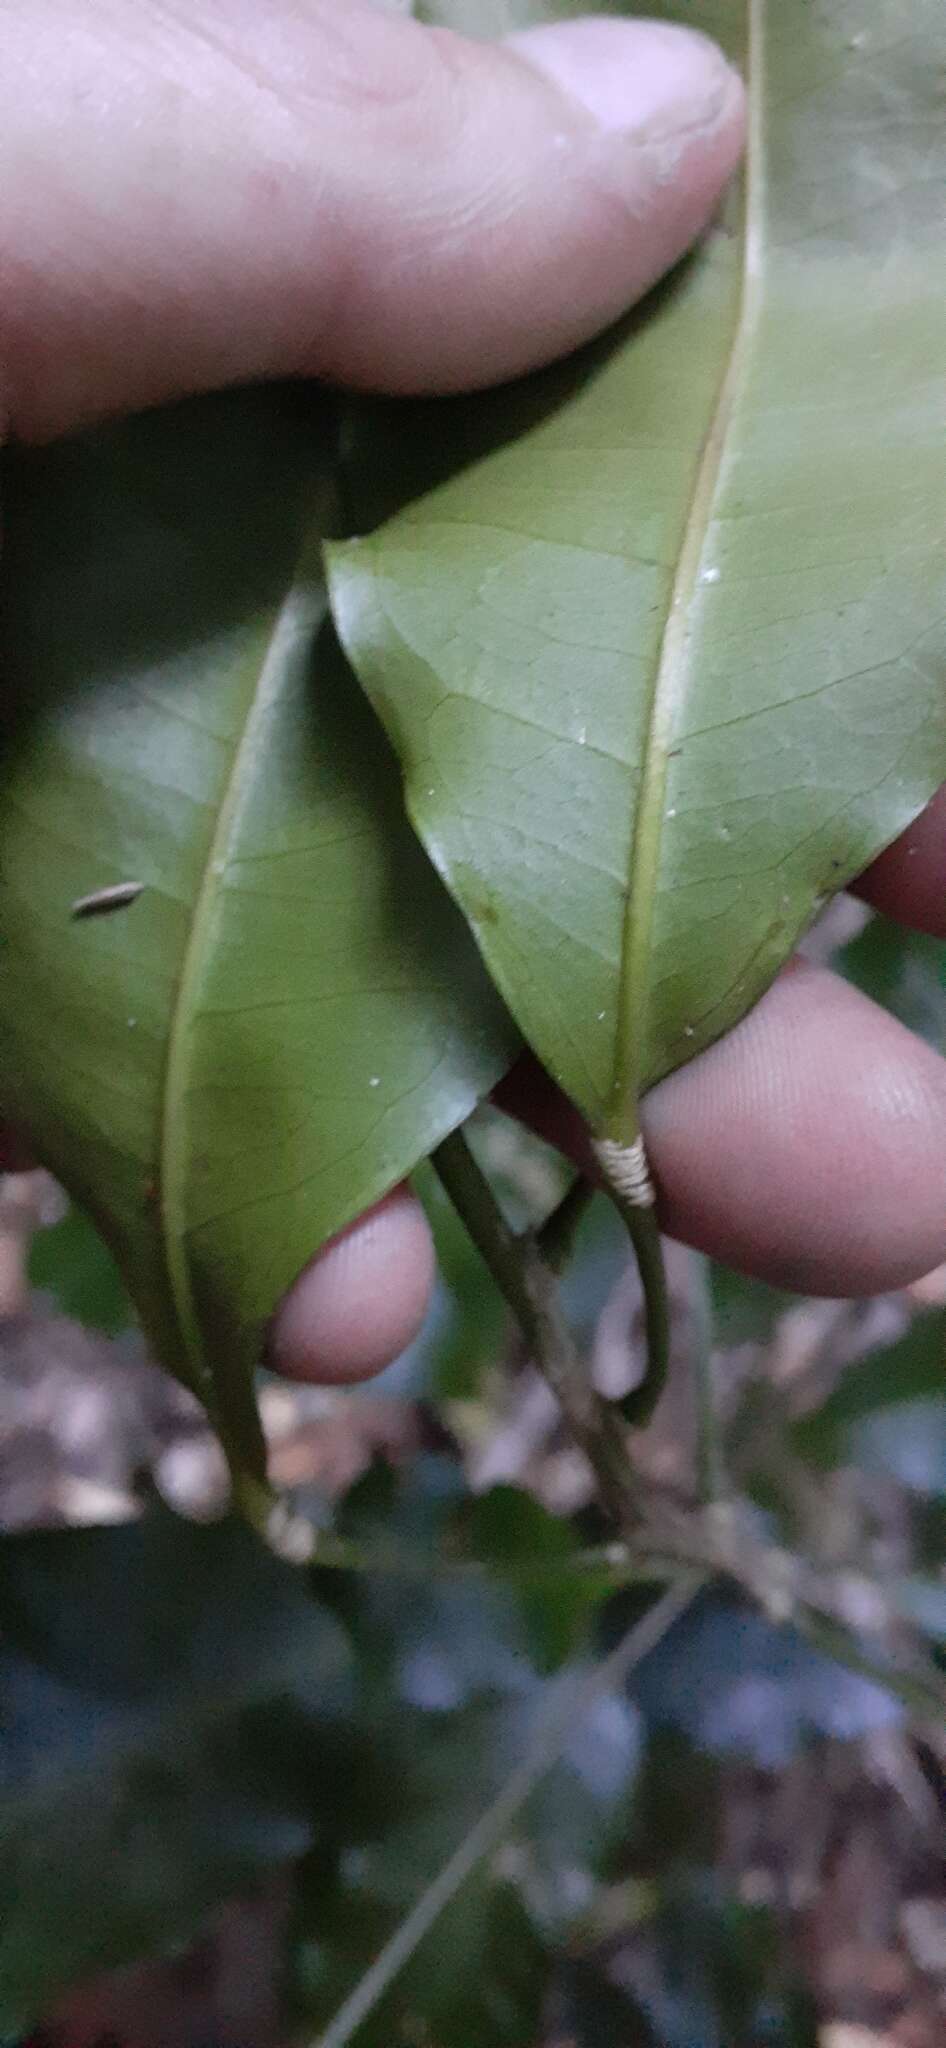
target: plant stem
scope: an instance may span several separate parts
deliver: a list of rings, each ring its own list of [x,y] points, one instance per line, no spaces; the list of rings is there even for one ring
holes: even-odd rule
[[[554,1591],[559,1583],[577,1578],[600,1586],[603,1596],[636,1585],[655,1585],[678,1576],[679,1566],[675,1559],[638,1554],[623,1544],[612,1543],[589,1547],[568,1558],[514,1557],[503,1561],[502,1578],[516,1588]],[[496,1568],[477,1557],[443,1556],[419,1549],[413,1550],[362,1543],[321,1530],[316,1532],[311,1566],[314,1571],[371,1574],[420,1582],[480,1579],[495,1584]]]
[[[900,1701],[913,1715],[942,1722],[946,1717],[946,1691],[940,1671],[930,1663],[926,1669],[913,1669],[891,1663],[865,1649],[847,1627],[809,1605],[803,1604],[791,1615],[792,1622],[800,1634],[817,1650],[872,1682]]]
[[[669,1363],[670,1321],[666,1274],[661,1240],[655,1209],[634,1207],[618,1199],[618,1204],[630,1235],[642,1286],[644,1304],[646,1358],[644,1377],[621,1402],[621,1413],[626,1421],[639,1428],[649,1422],[665,1385]]]
[[[625,1683],[629,1675],[659,1643],[694,1600],[704,1581],[692,1573],[670,1588],[631,1629],[613,1653],[579,1683],[557,1697],[533,1747],[392,1936],[331,2023],[309,2048],[346,2048],[448,1905],[486,1857],[498,1848],[535,1787],[554,1764],[579,1720],[603,1693]]]
[[[701,1259],[694,1297],[692,1321],[693,1379],[696,1403],[696,1476],[698,1497],[703,1505],[710,1506],[726,1499],[729,1492],[718,1414],[713,1345],[713,1323],[708,1261]]]
[[[579,1574],[597,1582],[609,1593],[666,1582],[676,1583],[689,1572],[707,1583],[727,1583],[735,1587],[779,1625],[794,1628],[828,1656],[867,1677],[903,1701],[913,1712],[943,1718],[946,1713],[946,1685],[935,1667],[911,1667],[871,1651],[833,1611],[830,1579],[806,1593],[785,1586],[780,1553],[755,1545],[742,1531],[729,1543],[716,1523],[712,1528],[687,1521],[676,1527],[651,1532],[645,1525],[635,1548],[607,1545],[586,1550],[567,1562],[523,1559],[507,1560],[503,1576],[516,1588],[552,1589],[558,1577]],[[489,1575],[491,1569],[476,1559],[447,1559],[359,1545],[327,1533],[318,1535],[313,1568],[379,1574],[409,1581],[462,1580]],[[772,1613],[782,1595],[785,1612]],[[881,1579],[877,1591],[886,1592]]]
[[[536,1240],[540,1256],[554,1274],[561,1274],[568,1262],[574,1249],[576,1235],[589,1203],[595,1192],[593,1184],[579,1174],[572,1181],[566,1193],[538,1231]]]
[[[460,1132],[453,1133],[432,1153],[432,1162],[443,1185],[498,1286],[517,1319],[534,1362],[548,1380],[571,1429],[593,1468],[604,1508],[623,1529],[630,1519],[633,1482],[621,1423],[614,1409],[595,1392],[561,1310],[555,1276],[540,1255],[536,1242],[530,1235],[517,1236],[506,1222],[490,1186]]]
[[[645,1141],[635,1112],[622,1125],[619,1120],[611,1131],[594,1139],[593,1150],[607,1193],[624,1221],[630,1235],[643,1291],[645,1315],[646,1361],[643,1379],[621,1403],[624,1419],[640,1427],[650,1420],[665,1383],[669,1360],[670,1320],[665,1265],[656,1208],[656,1194],[651,1175]],[[629,1139],[613,1133],[616,1128],[633,1133]]]
[[[233,1508],[265,1542],[269,1542],[269,1527],[277,1496],[268,1483],[251,1475],[235,1455],[229,1454],[226,1445],[231,1483]]]

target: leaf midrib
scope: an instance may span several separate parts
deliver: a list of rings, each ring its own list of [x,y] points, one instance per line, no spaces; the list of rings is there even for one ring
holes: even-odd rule
[[[196,999],[208,941],[252,781],[245,769],[254,752],[261,727],[278,698],[282,686],[284,654],[326,608],[319,566],[320,547],[306,520],[306,539],[294,564],[285,595],[275,611],[265,651],[259,663],[224,786],[196,894],[170,1019],[160,1113],[158,1192],[161,1233],[165,1263],[177,1323],[192,1383],[213,1417],[218,1406],[212,1371],[205,1357],[194,1298],[187,1244],[188,1221],[187,1188],[191,1153],[189,1119],[185,1113],[195,1040]]]
[[[627,1148],[640,1136],[639,1108],[657,885],[661,857],[669,760],[687,691],[691,634],[690,617],[733,421],[761,308],[763,276],[763,85],[766,0],[748,0],[747,77],[748,125],[741,291],[732,344],[690,500],[650,702],[638,800],[633,830],[623,925],[613,1088],[603,1135]]]

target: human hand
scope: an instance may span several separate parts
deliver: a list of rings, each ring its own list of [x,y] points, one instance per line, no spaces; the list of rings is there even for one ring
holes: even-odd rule
[[[693,33],[647,23],[578,21],[487,48],[377,13],[362,0],[278,0],[261,10],[249,0],[89,0],[79,16],[69,0],[29,0],[0,28],[0,411],[11,434],[41,440],[107,413],[258,376],[306,374],[388,391],[444,391],[494,382],[565,352],[622,312],[681,255],[709,219],[741,145],[741,89],[716,52]],[[651,1094],[646,1119],[668,1229],[745,1268],[807,1288],[873,1290],[918,1273],[946,1254],[946,1066],[835,978],[802,968],[786,974],[738,1031]],[[434,1272],[429,1230],[413,1197],[401,1189],[322,1252],[281,1308],[272,1353],[283,1370],[334,1380],[379,1369],[415,1334]],[[936,878],[946,846],[946,806],[940,804],[875,869],[868,886],[905,919],[944,929]],[[582,1149],[570,1113],[527,1071],[503,1097]]]

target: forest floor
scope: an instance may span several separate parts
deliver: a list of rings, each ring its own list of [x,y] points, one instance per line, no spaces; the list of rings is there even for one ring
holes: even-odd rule
[[[819,2048],[941,2048],[946,2038],[946,1733],[897,1725],[850,1740],[809,1741],[775,1764],[730,1753],[720,1766],[715,1821],[715,1862],[734,1898],[776,1910],[792,1968],[809,1993]],[[226,1479],[219,1451],[193,1401],[149,1362],[136,1336],[110,1341],[62,1315],[20,1286],[23,1231],[55,1199],[42,1177],[9,1177],[0,1188],[0,1524],[13,1530],[117,1521],[137,1514],[142,1473],[184,1514],[212,1518],[226,1505]],[[287,1886],[279,1879],[262,1896],[225,1905],[188,1952],[98,1981],[69,1997],[28,2048],[282,2048],[278,2009],[279,1960],[285,1929]],[[376,1458],[409,1461],[430,1433],[425,1405],[408,1398],[350,1396],[270,1383],[262,1395],[273,1475],[286,1488],[337,1496]],[[560,1510],[579,1506],[587,1477],[564,1440],[549,1400],[522,1360],[513,1358],[486,1430],[481,1416],[468,1444],[452,1439],[478,1487],[499,1476],[531,1487]],[[830,1385],[853,1355],[904,1329],[913,1315],[946,1301],[945,1271],[907,1293],[864,1306],[806,1301],[785,1308],[768,1337],[764,1371],[776,1383],[814,1375]],[[689,1389],[682,1375],[670,1387],[646,1446],[645,1471],[654,1484],[675,1484],[693,1449]],[[633,1318],[632,1282],[620,1281],[601,1315],[595,1341],[598,1371],[607,1378]],[[618,1979],[643,1982],[656,1966],[646,1935],[616,1928],[610,1937],[609,1967]],[[743,1342],[719,1356],[720,1383],[735,1385],[761,1362]],[[685,1313],[687,1270],[685,1257],[674,1266],[679,1315]],[[902,1540],[897,1492],[890,1489],[890,1543]]]

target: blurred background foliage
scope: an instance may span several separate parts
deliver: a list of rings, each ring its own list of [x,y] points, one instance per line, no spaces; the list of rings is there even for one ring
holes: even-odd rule
[[[300,1559],[317,1528],[315,1559],[289,1563],[227,1515],[221,1460],[198,1412],[145,1358],[115,1269],[89,1224],[31,1176],[0,1182],[7,1293],[0,1325],[0,2035],[31,2048],[397,2048],[934,2048],[946,2031],[946,1376],[946,1271],[874,1303],[814,1302],[778,1294],[671,1247],[675,1361],[655,1424],[634,1446],[642,1505],[639,1541],[612,1545],[586,1472],[432,1175],[417,1176],[437,1237],[443,1279],[423,1336],[373,1387],[354,1393],[263,1387],[273,1473],[293,1503],[281,1547]],[[599,1386],[618,1392],[640,1354],[639,1304],[618,1224],[597,1198],[582,1222],[565,1298]],[[814,946],[935,1044],[946,1042],[942,949],[843,905]],[[515,1224],[544,1216],[568,1184],[561,1161],[494,1111],[477,1119],[475,1147]],[[722,1484],[709,1504],[699,1498],[708,1377]],[[28,1288],[16,1289],[14,1247],[29,1252]]]

